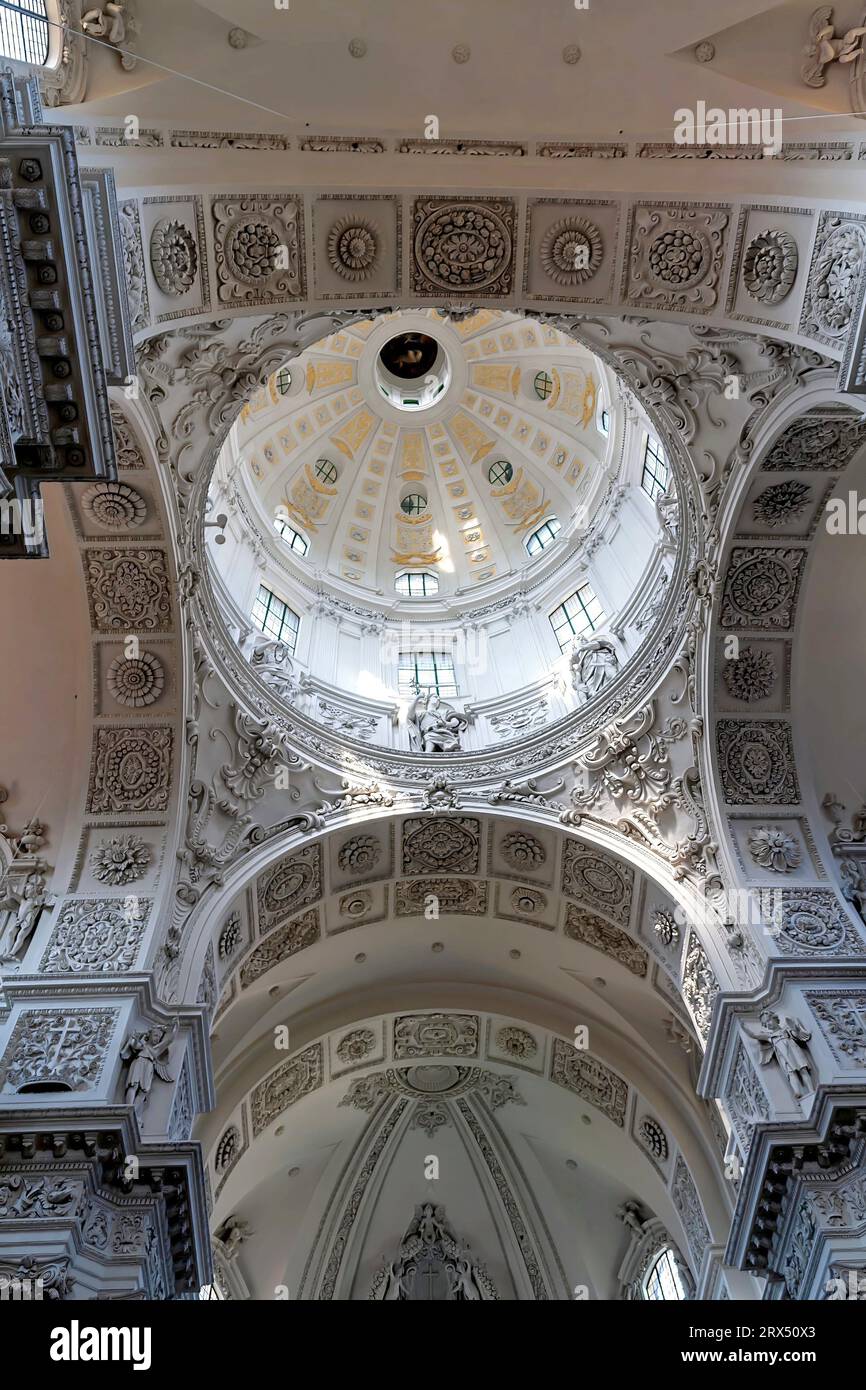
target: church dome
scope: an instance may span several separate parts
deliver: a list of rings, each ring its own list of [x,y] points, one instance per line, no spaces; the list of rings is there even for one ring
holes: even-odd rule
[[[284,540],[275,553],[304,580],[315,577],[356,598],[391,601],[437,593],[441,600],[501,592],[536,564],[543,548],[529,540],[547,522],[563,542],[587,526],[607,490],[612,439],[601,427],[601,411],[611,394],[608,373],[585,348],[550,326],[509,313],[485,309],[457,323],[431,310],[390,314],[353,324],[315,345],[274,377],[244,408],[220,461],[223,472],[234,471],[240,488],[265,534],[276,525]]]
[[[349,323],[278,368],[242,409],[220,453],[211,484],[208,527],[211,585],[230,631],[273,694],[345,736],[415,753],[467,752],[559,722],[622,676],[668,593],[677,536],[677,498],[668,462],[649,422],[609,368],[572,336],[532,317],[486,309],[452,318],[436,310],[402,311]],[[414,701],[432,698],[422,730]]]

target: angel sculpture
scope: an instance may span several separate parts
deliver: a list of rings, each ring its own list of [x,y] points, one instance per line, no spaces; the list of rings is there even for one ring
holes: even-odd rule
[[[596,638],[575,647],[570,658],[571,674],[573,687],[583,702],[590,700],[611,680],[616,676],[619,669],[619,657],[613,642],[607,638]]]
[[[132,1034],[126,1039],[120,1054],[122,1060],[129,1062],[126,1084],[126,1104],[135,1107],[141,1099],[145,1104],[150,1095],[155,1074],[167,1083],[176,1080],[168,1071],[166,1060],[179,1025],[176,1017],[171,1027],[158,1026],[142,1032]]]
[[[443,704],[439,696],[435,694],[424,695],[418,694],[407,714],[407,723],[412,750],[427,753],[448,753],[460,751],[460,735],[467,726],[468,720],[447,703]]]
[[[43,908],[51,906],[55,897],[46,892],[46,881],[43,873],[36,868],[27,877],[19,894],[7,881],[0,886],[3,896],[0,900],[0,914],[5,914],[6,920],[0,931],[0,962],[8,963],[19,960],[35,928]]]
[[[839,37],[834,36],[833,7],[822,6],[815,10],[810,20],[809,43],[804,50],[806,57],[801,69],[801,77],[806,84],[812,87],[822,87],[826,81],[824,69],[833,62],[848,64],[856,62],[863,57],[863,37],[866,32],[866,27],[851,28]]]
[[[775,1061],[785,1073],[794,1095],[798,1100],[814,1091],[815,1087],[811,1071],[811,1059],[804,1045],[811,1039],[811,1033],[796,1019],[770,1012],[761,1015],[760,1026],[744,1023],[745,1031],[760,1044],[760,1061],[763,1066]]]
[[[230,1262],[235,1259],[242,1244],[255,1234],[248,1222],[232,1214],[222,1225],[216,1235],[223,1248],[223,1253]]]

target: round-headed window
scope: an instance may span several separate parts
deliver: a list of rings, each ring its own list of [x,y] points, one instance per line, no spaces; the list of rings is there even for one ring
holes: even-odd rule
[[[50,47],[50,35],[47,6],[43,0],[13,0],[0,8],[0,56],[28,64],[44,66],[48,63]]]
[[[439,585],[438,577],[431,572],[403,572],[395,575],[395,590],[401,595],[407,597],[425,597],[434,595],[438,593]]]
[[[278,513],[274,521],[275,529],[289,548],[302,556],[306,555],[309,549],[309,543],[307,539],[302,533],[292,526],[285,516]]]

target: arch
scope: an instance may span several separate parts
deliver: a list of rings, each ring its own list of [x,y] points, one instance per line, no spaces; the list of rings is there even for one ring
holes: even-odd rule
[[[364,1238],[354,1227],[370,1225],[376,1193],[387,1171],[389,1187],[400,1183],[401,1146],[412,1145],[412,1130],[425,1130],[423,1143],[447,1164],[442,1127],[454,1128],[480,1161],[481,1192],[494,1183],[484,1202],[503,1200],[507,1212],[520,1210],[532,1254],[524,1269],[517,1260],[517,1284],[534,1267],[528,1298],[571,1298],[577,1252],[556,1228],[550,1190],[521,1134],[527,1123],[539,1143],[540,1106],[553,1115],[561,1111],[565,1132],[574,1131],[573,1148],[584,1185],[593,1183],[591,1155],[604,1150],[604,1166],[624,1195],[655,1213],[655,1226],[675,1229],[689,1265],[691,1288],[712,1279],[719,1234],[726,1228],[728,1201],[708,1132],[670,1096],[648,1103],[624,1068],[617,1072],[589,1053],[576,1054],[573,1042],[523,1018],[427,1007],[384,1017],[357,1017],[323,1037],[305,1037],[279,1061],[263,1059],[269,1070],[248,1075],[210,1120],[203,1136],[214,1197],[214,1222],[217,1229],[238,1209],[253,1218],[274,1174],[306,1150],[304,1138],[339,1112],[342,1141],[332,1121],[328,1158],[311,1166],[303,1198],[312,1215],[298,1222],[297,1249],[286,1252],[279,1276],[301,1298],[359,1297],[354,1279]],[[651,1112],[664,1147],[652,1155],[639,1138],[638,1120]],[[453,1188],[443,1181],[432,1200],[453,1200]],[[533,1055],[506,1055],[518,1042],[538,1049]],[[585,1123],[575,1126],[575,1104]],[[517,1130],[505,1117],[521,1116]],[[588,1297],[614,1296],[594,1289]]]

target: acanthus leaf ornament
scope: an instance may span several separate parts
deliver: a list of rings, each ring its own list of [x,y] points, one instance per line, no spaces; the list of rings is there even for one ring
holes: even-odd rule
[[[826,80],[825,69],[833,63],[848,64],[859,64],[863,58],[863,37],[866,33],[866,27],[852,27],[839,36],[835,34],[832,6],[821,6],[814,11],[810,19],[809,40],[803,51],[805,56],[801,69],[801,77],[805,84],[814,88],[824,87]]]
[[[651,733],[657,717],[655,704],[653,700],[631,716],[616,721],[599,734],[594,747],[580,757],[576,766],[589,775],[585,788],[575,788],[572,793],[573,804],[577,809],[593,806],[604,790],[615,800],[624,799],[642,805],[655,817],[675,800],[670,784],[672,776],[669,755],[669,746],[687,732],[687,726],[683,720],[669,720],[667,733]]]
[[[787,873],[796,869],[802,860],[799,846],[795,838],[777,826],[766,825],[753,828],[748,834],[748,846],[751,857],[761,867],[779,873]]]
[[[220,777],[231,794],[244,804],[261,799],[265,792],[265,784],[273,778],[279,766],[300,768],[301,760],[294,754],[286,750],[282,737],[272,724],[266,721],[258,721],[236,706],[233,720],[237,737],[237,764],[224,764],[220,770]]]
[[[139,835],[128,834],[110,838],[95,847],[89,858],[93,874],[99,881],[111,886],[121,886],[139,879],[145,875],[152,860],[151,849]]]

